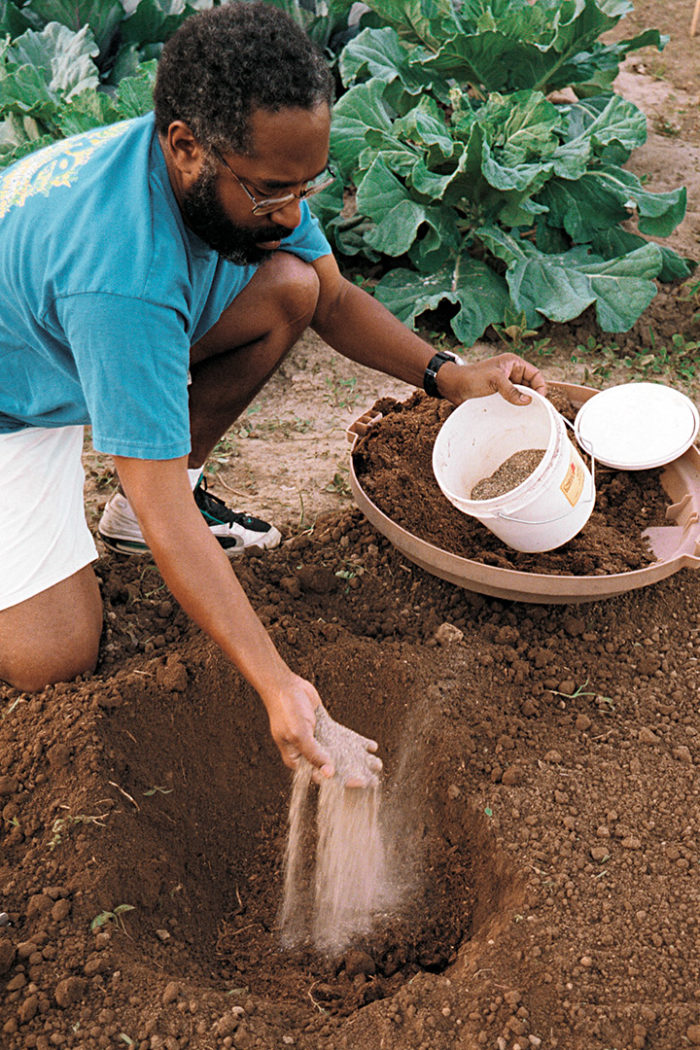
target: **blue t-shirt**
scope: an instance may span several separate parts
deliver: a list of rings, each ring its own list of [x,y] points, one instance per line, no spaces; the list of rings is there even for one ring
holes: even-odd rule
[[[0,174],[0,433],[32,426],[52,427],[90,423],[94,448],[103,453],[149,459],[169,459],[187,454],[190,449],[187,384],[190,346],[211,327],[253,276],[255,266],[239,266],[223,259],[185,226],[169,181],[152,114],[63,140],[24,158]],[[330,247],[306,203],[302,202],[302,222],[282,246],[308,262],[330,253]]]

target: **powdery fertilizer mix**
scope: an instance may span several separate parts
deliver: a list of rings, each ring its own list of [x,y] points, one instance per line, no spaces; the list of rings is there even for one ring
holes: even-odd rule
[[[316,737],[331,755],[335,768],[333,778],[320,777],[315,802],[308,796],[312,785],[312,766],[302,759],[295,773],[289,813],[289,834],[284,863],[284,896],[281,914],[282,943],[288,948],[308,944],[321,953],[336,957],[357,938],[369,934],[377,917],[395,902],[388,871],[384,834],[380,823],[381,761],[372,754],[377,745],[334,721],[321,706],[317,711]]]
[[[480,480],[473,486],[470,495],[471,500],[489,500],[511,491],[528,478],[540,463],[546,451],[542,449],[523,449],[508,457],[491,475]]]

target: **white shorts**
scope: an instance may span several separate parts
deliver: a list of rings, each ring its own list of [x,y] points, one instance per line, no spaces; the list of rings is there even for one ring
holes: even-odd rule
[[[83,501],[84,473],[82,465],[83,426],[71,426],[59,428],[27,428],[16,432],[0,434],[0,610],[16,605],[67,578],[97,558],[98,552],[86,522]]]

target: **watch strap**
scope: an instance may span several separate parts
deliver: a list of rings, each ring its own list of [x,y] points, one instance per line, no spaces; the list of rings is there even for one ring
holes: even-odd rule
[[[423,378],[423,388],[428,395],[434,397],[442,397],[437,386],[437,374],[440,368],[444,363],[449,362],[455,363],[455,356],[446,351],[438,351],[431,359],[426,367]]]

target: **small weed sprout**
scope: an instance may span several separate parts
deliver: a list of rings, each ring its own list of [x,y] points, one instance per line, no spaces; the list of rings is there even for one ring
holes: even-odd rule
[[[330,493],[346,498],[350,498],[352,494],[346,474],[348,473],[339,470],[334,475],[331,481],[324,489],[324,491]]]
[[[139,583],[143,592],[141,597],[135,597],[133,601],[151,600],[167,591],[166,585],[163,581],[159,571],[154,565],[146,565],[139,576]],[[154,577],[152,584],[147,582],[149,575]]]
[[[567,693],[555,690],[551,690],[553,694],[572,700],[582,696],[596,696],[596,693],[592,691],[586,691],[586,687],[589,683],[588,677],[582,686],[577,687],[573,693]]]
[[[132,910],[136,910],[134,906],[127,904],[120,904],[115,907],[113,911],[106,910],[101,912],[90,922],[90,931],[94,933],[109,922],[116,922],[123,932],[127,932],[123,922],[122,915]]]
[[[554,352],[554,347],[551,346],[551,341],[549,337],[536,340],[534,340],[529,348],[530,353],[541,357],[544,356],[551,356]]]
[[[581,697],[592,697],[600,708],[603,704],[607,704],[610,711],[614,710],[615,708],[612,698],[600,694],[595,691],[585,689],[589,684],[589,678],[587,678],[583,684],[577,687],[573,693],[567,693],[556,690],[551,690],[552,694],[561,697],[566,700],[576,700]]]
[[[495,325],[493,326],[500,339],[511,349],[516,352],[522,350],[526,341],[537,335],[537,331],[529,329],[526,323],[525,314],[523,313],[505,325]]]
[[[693,301],[700,306],[700,280],[694,278],[685,284],[681,290],[685,293],[679,297],[679,302],[685,303]],[[692,319],[694,323],[700,319],[700,309],[694,315]]]
[[[659,116],[654,122],[657,133],[664,136],[673,137],[679,136],[682,130],[680,125],[667,117]]]
[[[426,339],[431,345],[435,351],[444,350],[456,353],[461,353],[460,347],[456,346],[454,338],[450,332],[442,331],[436,328],[429,328],[425,332]]]
[[[350,590],[350,581],[358,575],[354,570],[348,569],[340,569],[335,572],[335,576],[345,581],[344,594],[349,594]]]
[[[18,697],[12,701],[6,709],[2,711],[1,718],[3,720],[15,710],[20,703],[26,702],[22,697]]]
[[[555,354],[555,347],[551,345],[551,338],[547,337],[536,339],[531,338],[537,333],[527,330],[521,331],[516,325],[498,332],[500,337],[510,348],[529,357],[547,357]],[[511,341],[503,337],[511,332],[516,332],[516,341]]]
[[[102,828],[106,826],[104,822],[108,814],[92,815],[81,814],[75,815],[68,814],[66,817],[59,817],[54,820],[52,826],[52,837],[48,845],[49,850],[52,851],[62,842],[63,834],[68,831],[74,826],[78,824],[92,824]],[[64,805],[62,808],[67,809]]]
[[[347,378],[334,377],[325,377],[325,384],[328,389],[325,395],[325,400],[337,408],[353,408],[359,397],[359,393],[354,390],[357,383],[357,376]]]
[[[585,343],[576,345],[576,354],[571,357],[572,363],[578,363],[584,358],[591,356],[602,359],[589,366],[585,366],[585,377],[586,381],[593,379],[606,380],[610,376],[613,366],[619,362],[619,346],[613,343],[607,344],[600,343],[593,336],[589,336]]]
[[[105,460],[101,455],[95,458],[95,463],[90,472],[94,480],[96,489],[101,492],[113,486],[115,481],[114,471],[110,461]]]
[[[587,339],[585,344],[579,344],[570,359],[577,364],[590,355],[600,358],[596,363],[585,367],[585,379],[608,379],[615,365],[623,366],[644,379],[657,376],[669,376],[689,383],[697,377],[700,342],[688,340],[682,333],[672,334],[669,345],[658,345],[654,330],[649,328],[649,346],[630,354],[622,354],[617,344],[601,344],[592,336]]]

